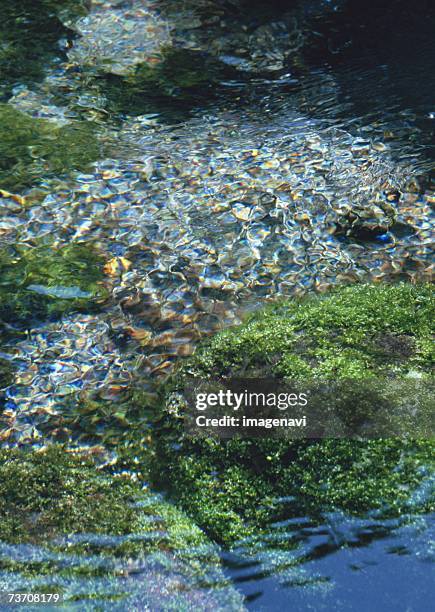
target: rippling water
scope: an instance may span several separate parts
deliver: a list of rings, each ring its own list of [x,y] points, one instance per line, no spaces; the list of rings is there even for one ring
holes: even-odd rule
[[[247,598],[247,608],[253,610],[268,610],[290,607],[295,610],[313,610],[317,611],[342,610],[366,611],[373,609],[392,610],[430,610],[434,587],[430,583],[431,565],[434,560],[434,532],[433,517],[418,518],[415,522],[349,519],[342,515],[329,515],[321,525],[305,517],[286,522],[285,538],[297,546],[295,552],[281,552],[268,548],[269,542],[259,543],[258,552],[252,557],[243,556],[243,549],[223,556],[229,572],[238,588]]]
[[[86,121],[94,123],[105,154],[86,170],[43,175],[37,186],[19,191],[32,205],[2,191],[0,201],[2,243],[8,247],[50,240],[58,247],[71,241],[92,243],[104,256],[108,300],[99,314],[70,314],[56,320],[34,320],[26,333],[4,343],[2,355],[16,368],[14,381],[5,391],[5,409],[1,422],[5,444],[43,444],[51,438],[89,444],[100,443],[106,424],[87,432],[86,425],[63,427],[65,420],[87,393],[112,402],[137,379],[151,381],[167,374],[205,336],[239,320],[245,312],[275,297],[324,290],[332,285],[356,281],[431,278],[433,261],[433,154],[434,98],[433,7],[423,1],[404,9],[401,2],[383,19],[370,8],[366,26],[357,27],[366,3],[330,3],[306,3],[287,19],[279,2],[271,13],[239,18],[226,38],[211,22],[206,39],[187,21],[173,34],[171,3],[141,2],[94,2],[90,15],[72,26],[77,35],[59,30],[61,52],[37,80],[11,75],[14,86],[4,99],[15,108],[60,126]],[[259,541],[254,555],[241,548],[222,555],[229,574],[253,611],[289,606],[297,610],[429,610],[428,601],[434,593],[428,579],[433,554],[433,518],[393,523],[329,516],[319,526],[302,517],[278,532],[294,545],[288,552]],[[121,87],[124,71],[171,39],[211,53],[232,70],[215,85],[213,95],[179,100],[165,96],[140,101],[134,96],[112,106],[100,75],[96,80],[88,63],[117,57],[109,81]],[[69,299],[82,296],[79,288],[32,286],[34,291]],[[231,38],[246,20],[253,33],[239,44],[248,48],[241,54]],[[143,598],[143,580],[155,571],[146,566],[128,586]],[[2,548],[1,554],[10,557],[38,552]],[[16,578],[0,573],[0,585]],[[157,605],[132,600],[132,606]],[[291,43],[299,53],[286,53]]]

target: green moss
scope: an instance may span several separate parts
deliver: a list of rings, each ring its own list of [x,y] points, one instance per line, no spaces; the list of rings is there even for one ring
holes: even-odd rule
[[[0,7],[0,72],[2,77],[0,89],[0,93],[8,94],[14,85],[41,79],[48,65],[53,59],[62,55],[58,41],[62,38],[71,38],[73,34],[62,22],[60,18],[65,19],[72,19],[86,13],[85,6],[87,2],[79,0],[15,0],[2,0]]]
[[[0,320],[13,323],[17,322],[22,324],[35,318],[41,318],[76,310],[95,310],[108,295],[102,284],[104,278],[103,259],[90,245],[74,243],[69,245],[56,247],[46,246],[27,247],[21,246],[0,249]]]
[[[165,474],[164,486],[169,486],[173,497],[212,537],[229,544],[244,536],[255,534],[285,515],[317,514],[334,509],[342,509],[354,514],[363,514],[377,508],[389,516],[409,512],[423,512],[435,509],[435,496],[423,496],[415,501],[413,493],[435,469],[433,440],[403,439],[345,440],[336,439],[288,441],[273,439],[193,439],[186,436],[175,406],[184,406],[178,395],[186,376],[194,375],[201,378],[228,376],[333,380],[374,381],[395,380],[406,385],[406,374],[428,377],[431,367],[430,345],[434,318],[433,287],[402,284],[394,286],[378,285],[360,285],[342,288],[325,295],[279,303],[255,315],[243,325],[222,332],[203,345],[179,371],[168,385],[167,413],[160,422],[155,440],[154,478],[163,485],[160,474]],[[358,418],[359,396],[356,392],[342,402],[351,413],[350,418]],[[283,510],[277,499],[290,497],[294,501]],[[433,420],[433,405],[429,408]]]
[[[127,474],[111,475],[95,466],[92,460],[80,454],[73,454],[58,446],[50,446],[39,451],[9,450],[0,451],[0,541],[9,545],[0,560],[0,568],[6,580],[12,575],[14,588],[27,592],[36,579],[39,592],[63,592],[66,604],[73,603],[85,610],[95,598],[100,602],[121,601],[127,609],[191,610],[195,609],[242,609],[241,598],[223,576],[216,548],[187,516],[158,496],[147,491]],[[32,554],[14,555],[17,545],[31,545]],[[217,602],[229,604],[219,608]]]
[[[303,378],[307,375],[319,378],[358,378],[390,371],[405,372],[414,366],[430,371],[432,363],[429,352],[435,307],[433,288],[428,285],[418,287],[402,284],[391,286],[356,285],[340,289],[321,297],[317,296],[280,303],[265,310],[240,327],[221,333],[197,352],[192,366],[198,374],[204,373],[248,375],[260,371],[266,375]]]
[[[146,112],[170,112],[172,108],[174,113],[187,109],[196,104],[200,98],[202,105],[213,96],[215,87],[222,79],[234,77],[234,72],[231,68],[201,52],[185,49],[172,47],[163,50],[161,56],[155,58],[155,62],[145,62],[137,66],[132,74],[124,77],[113,75],[100,75],[97,81],[98,85],[107,98],[111,109],[117,112],[132,114],[142,114]]]
[[[4,396],[3,390],[13,382],[13,369],[9,361],[4,359],[0,358],[0,417],[1,415],[1,410],[3,407],[5,397]],[[1,336],[0,338],[0,352],[1,350]]]
[[[65,174],[74,170],[83,169],[87,167],[101,155],[102,150],[96,136],[95,126],[91,123],[79,122],[70,125],[58,126],[47,120],[33,118],[21,112],[7,104],[0,104],[0,187],[16,191],[33,184],[37,184],[40,179],[56,175]]]
[[[33,543],[44,544],[62,535],[83,534],[103,534],[120,535],[152,533],[156,534],[156,538],[139,542],[127,539],[122,546],[123,553],[137,550],[149,552],[164,547],[168,550],[188,549],[206,542],[205,537],[186,517],[171,506],[145,492],[127,476],[114,477],[97,470],[92,461],[66,452],[62,447],[51,446],[42,451],[30,452],[11,450],[0,451],[0,539],[9,543]],[[155,522],[147,520],[151,517],[158,518]],[[78,544],[77,550],[86,545]]]

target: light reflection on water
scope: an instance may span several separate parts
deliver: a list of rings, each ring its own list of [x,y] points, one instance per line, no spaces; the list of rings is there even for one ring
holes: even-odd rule
[[[340,514],[328,514],[320,522],[301,517],[288,521],[278,537],[275,548],[268,537],[256,544],[252,555],[252,544],[224,554],[223,559],[228,571],[238,589],[247,597],[247,608],[258,612],[285,608],[300,611],[328,612],[333,610],[363,612],[371,610],[419,612],[429,611],[435,594],[434,573],[435,551],[435,515],[386,520],[350,518]],[[288,542],[295,550],[283,551],[279,545]]]
[[[110,137],[120,156],[99,162],[95,168],[54,189],[42,204],[3,220],[2,239],[12,243],[53,235],[60,243],[86,239],[100,245],[109,258],[124,256],[133,262],[133,268],[112,282],[112,301],[100,316],[81,315],[36,325],[27,337],[12,346],[19,369],[16,384],[9,389],[8,400],[17,440],[29,442],[38,426],[48,438],[65,408],[65,396],[86,385],[93,388],[130,383],[132,371],[147,377],[168,369],[204,336],[238,320],[240,303],[256,306],[270,296],[289,295],[348,280],[404,278],[414,279],[432,263],[430,210],[434,192],[406,192],[407,180],[431,172],[434,128],[432,32],[422,17],[398,45],[395,38],[382,50],[360,51],[360,56],[326,61],[309,52],[304,66],[276,75],[246,77],[222,83],[217,97],[206,106],[203,100],[187,110],[177,105],[171,112],[149,113],[141,117],[109,116]],[[326,611],[369,610],[426,612],[433,598],[434,516],[386,521],[375,516],[365,520],[330,514],[319,524],[303,516],[273,527],[268,537],[221,554],[228,573],[252,610],[284,609]],[[187,594],[184,603],[202,609],[229,609],[236,605],[223,586],[217,597],[186,574],[182,562],[164,554],[141,562],[125,576],[107,577],[114,569],[122,575],[126,564],[89,556],[57,555],[35,547],[0,546],[0,557],[24,563],[47,562],[52,568],[49,578],[22,579],[21,587],[35,590],[42,585],[59,586],[78,600],[70,608],[84,609],[85,594],[95,593],[95,600],[85,609],[144,609],[161,610],[167,583],[180,580]],[[386,180],[391,187],[404,189],[402,221],[412,229],[394,228],[369,240],[331,235],[335,209],[383,197],[382,183]],[[41,112],[41,97],[17,88],[13,104],[34,113]],[[70,85],[71,77],[61,63],[42,86],[52,91]],[[268,213],[259,197],[277,190],[281,204]],[[1,589],[17,588],[17,573],[0,571]],[[65,567],[88,567],[89,577],[63,577]],[[291,154],[300,160],[295,169],[272,158]],[[277,189],[285,182],[301,194],[294,209],[287,189]],[[50,97],[42,112],[65,119]],[[116,544],[116,540],[90,537],[97,549]],[[103,597],[127,592],[131,598],[105,603]],[[52,348],[64,351],[61,366],[49,355]],[[168,608],[180,605],[183,595],[174,603],[172,592],[167,593]],[[149,157],[154,157],[152,171],[143,172]],[[247,154],[259,148],[261,162]],[[368,172],[361,174],[362,160],[367,162]],[[151,333],[150,347],[142,340]],[[212,575],[210,585],[223,579]],[[83,91],[79,103],[88,104]],[[346,51],[346,40],[336,47]]]
[[[68,538],[70,545],[88,543],[94,554],[56,553],[31,545],[16,546],[0,544],[0,560],[14,561],[23,568],[32,568],[34,573],[32,578],[6,570],[0,571],[0,584],[3,591],[11,590],[63,592],[66,609],[107,610],[219,610],[231,612],[244,608],[265,612],[282,608],[298,611],[342,611],[367,612],[373,608],[389,611],[426,612],[435,593],[435,585],[433,580],[435,556],[435,515],[419,516],[410,514],[397,519],[353,518],[340,513],[329,513],[316,520],[305,517],[297,517],[272,525],[267,534],[241,543],[230,552],[220,552],[225,574],[235,587],[235,592],[218,568],[210,564],[210,554],[217,552],[215,547],[189,550],[188,558],[199,563],[200,572],[196,574],[189,562],[165,552],[155,553],[141,559],[104,558],[104,550],[110,547],[113,551],[124,539],[90,534]]]

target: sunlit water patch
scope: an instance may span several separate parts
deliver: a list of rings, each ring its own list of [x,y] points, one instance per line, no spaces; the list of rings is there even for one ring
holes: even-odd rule
[[[200,338],[229,324],[238,322],[242,313],[262,301],[361,280],[423,279],[431,276],[434,195],[429,186],[419,183],[412,159],[396,160],[388,145],[366,134],[357,135],[299,114],[285,102],[265,119],[267,108],[254,111],[221,111],[189,120],[188,125],[144,127],[140,118],[126,121],[120,134],[121,151],[134,151],[134,157],[98,161],[93,172],[77,175],[73,187],[54,191],[39,204],[19,208],[10,196],[3,199],[18,222],[4,226],[7,239],[29,244],[38,239],[63,244],[70,242],[93,243],[106,259],[104,270],[110,297],[103,314],[85,324],[106,329],[113,349],[99,349],[101,372],[107,360],[115,364],[121,359],[134,365],[128,370],[142,376],[167,374],[177,358],[189,355]],[[84,343],[68,322],[37,328],[27,341],[13,344],[13,359],[22,366],[17,382],[28,381],[25,395],[37,407],[36,397],[50,397],[43,402],[56,409],[66,391],[60,373],[83,360],[77,343]],[[89,372],[75,373],[77,387],[95,387],[96,380],[110,381],[102,372],[94,380]],[[64,297],[75,289],[62,286],[48,288],[38,285],[31,290],[50,295],[59,290]],[[54,350],[41,351],[41,337],[53,336]],[[50,378],[32,375],[32,370],[52,372]],[[111,365],[109,379],[124,377]],[[53,379],[58,372],[60,385],[41,383]]]

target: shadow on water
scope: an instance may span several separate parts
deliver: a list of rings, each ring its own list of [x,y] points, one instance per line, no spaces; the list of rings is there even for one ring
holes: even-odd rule
[[[431,577],[433,572],[435,523],[433,515],[418,518],[410,516],[392,520],[381,520],[375,516],[364,519],[352,518],[338,513],[324,515],[320,521],[300,517],[274,525],[264,538],[235,548],[233,552],[223,554],[223,560],[228,574],[245,597],[248,609],[258,611],[285,609],[304,611],[328,612],[332,610],[366,612],[370,610],[421,612],[429,611],[435,592]]]
[[[65,20],[85,14],[86,0],[61,0],[57,2],[52,0],[2,0],[0,10],[0,99],[5,99],[11,92],[14,86],[41,80],[44,76],[49,65],[66,58],[65,49],[74,36],[74,32],[63,24]]]
[[[237,32],[246,32],[246,38],[240,38],[239,48],[233,44],[234,55],[226,55],[226,43],[218,26],[206,25],[202,45],[210,47],[226,72],[225,77],[215,82],[214,95],[206,100],[193,91],[188,100],[172,100],[172,108],[189,113],[207,112],[215,105],[244,107],[270,102],[270,112],[284,100],[298,104],[299,110],[310,116],[328,121],[347,130],[364,129],[369,123],[378,125],[381,138],[403,149],[403,144],[433,161],[435,149],[433,143],[435,120],[433,101],[435,90],[435,55],[433,51],[433,30],[435,23],[435,8],[431,0],[418,0],[411,4],[403,0],[385,0],[381,2],[313,0],[309,2],[279,0],[271,3],[221,2],[205,2],[202,11],[221,17],[232,37],[237,41]],[[258,53],[273,57],[275,50],[273,46],[292,29],[293,38],[285,39],[288,45],[294,44],[294,49],[284,49],[285,62],[281,68],[264,70],[260,61],[257,73],[243,67],[248,51],[244,46],[260,44]],[[176,2],[161,0],[158,5],[163,15],[174,15]],[[176,115],[168,113],[168,99],[155,101],[163,106],[162,119],[172,121]],[[263,31],[265,39],[270,38],[270,49],[264,48]],[[201,3],[194,8],[201,15]],[[407,154],[406,149],[397,154],[403,157]],[[238,66],[238,70],[231,73],[231,66]],[[217,36],[217,42],[211,42],[212,36]],[[188,1],[182,7],[191,8]]]
[[[336,10],[326,14],[314,15],[311,24],[310,43],[304,46],[303,54],[309,74],[313,70],[325,70],[334,80],[339,94],[326,111],[354,121],[359,118],[367,122],[383,122],[387,130],[389,120],[394,131],[394,124],[408,132],[414,146],[424,148],[427,155],[433,160],[435,151],[433,141],[434,132],[435,56],[433,49],[433,31],[435,23],[435,5],[429,0],[418,0],[412,3],[401,0],[390,0],[382,2],[368,2],[357,0],[353,2],[335,2]]]

